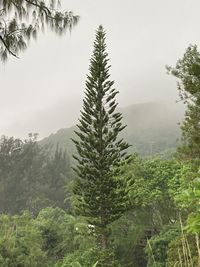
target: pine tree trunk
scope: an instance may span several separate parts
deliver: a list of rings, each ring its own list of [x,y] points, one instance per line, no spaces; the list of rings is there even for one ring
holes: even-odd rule
[[[107,249],[108,247],[108,234],[106,230],[102,231],[102,233],[100,235],[100,240],[101,248],[103,249]]]

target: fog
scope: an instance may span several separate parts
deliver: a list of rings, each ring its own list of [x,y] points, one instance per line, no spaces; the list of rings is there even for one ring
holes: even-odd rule
[[[115,82],[115,86],[120,92],[118,98],[119,106],[126,106],[141,102],[164,101],[174,103],[178,98],[175,79],[166,74],[165,65],[174,65],[183,54],[189,44],[199,44],[200,38],[200,18],[199,14],[200,4],[198,0],[154,0],[150,1],[144,0],[108,0],[95,1],[91,0],[70,0],[62,2],[63,9],[72,10],[81,17],[80,22],[72,32],[60,37],[48,32],[40,35],[36,41],[31,42],[26,52],[20,55],[20,59],[10,58],[6,64],[0,63],[0,85],[1,99],[0,112],[1,116],[0,125],[0,135],[4,134],[24,138],[30,132],[38,132],[41,138],[59,129],[73,125],[77,120],[83,96],[85,78],[88,71],[89,61],[93,48],[93,41],[95,37],[95,31],[99,24],[103,25],[107,33],[107,47],[111,65],[111,77]]]

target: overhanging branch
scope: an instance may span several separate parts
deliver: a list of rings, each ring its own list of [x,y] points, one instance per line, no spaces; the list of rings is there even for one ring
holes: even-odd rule
[[[0,36],[0,40],[3,44],[8,52],[13,56],[17,58],[19,58],[16,54],[11,51],[9,47],[6,43],[2,36]]]

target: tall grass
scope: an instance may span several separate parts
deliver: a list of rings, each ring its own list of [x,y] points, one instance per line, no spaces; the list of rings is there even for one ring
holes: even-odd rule
[[[200,241],[199,236],[197,233],[194,237],[195,239],[195,243],[196,247],[191,248],[191,245],[188,240],[187,234],[185,232],[181,219],[180,220],[181,233],[180,240],[180,244],[177,248],[177,254],[178,258],[176,262],[172,264],[171,262],[171,264],[168,262],[164,263],[166,267],[200,267]],[[152,257],[152,263],[151,267],[157,267],[161,266],[160,263],[156,262],[152,247],[150,242],[147,238],[147,244],[149,248],[151,259]],[[194,261],[194,257],[192,251],[190,251],[193,249],[193,252],[195,248],[196,248],[197,252],[197,262],[195,257],[195,264]]]

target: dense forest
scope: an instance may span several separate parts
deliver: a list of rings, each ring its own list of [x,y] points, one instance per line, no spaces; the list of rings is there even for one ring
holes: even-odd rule
[[[90,60],[89,72],[86,79],[83,103],[77,126],[40,141],[37,134],[29,134],[26,140],[12,137],[2,136],[0,140],[0,267],[160,267],[193,267],[200,266],[200,102],[200,53],[195,45],[187,48],[182,58],[178,60],[175,67],[167,67],[168,73],[177,79],[180,99],[185,106],[185,116],[171,108],[172,124],[166,115],[166,108],[162,113],[155,103],[146,106],[130,107],[125,111],[119,108],[116,99],[118,93],[110,76],[110,64],[106,48],[106,33],[101,25],[96,32],[93,53]],[[12,21],[9,29],[11,34],[1,37],[4,47],[0,51],[1,56],[5,61],[10,53],[14,57],[23,49],[23,43],[36,33],[30,25],[22,25],[25,33],[20,32],[18,36],[12,36],[20,26]],[[46,16],[46,22],[56,32],[76,24],[77,18],[70,13],[61,14],[53,11],[40,2],[39,11],[35,15],[41,23]],[[38,9],[38,2],[22,1],[14,1],[19,17],[26,15],[26,8],[20,10],[19,5],[35,3],[34,8]],[[4,12],[8,12],[10,7],[6,2],[2,4]],[[176,124],[176,118],[180,119],[180,130]],[[179,141],[175,140],[180,136]]]

